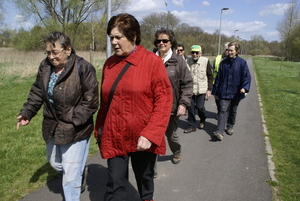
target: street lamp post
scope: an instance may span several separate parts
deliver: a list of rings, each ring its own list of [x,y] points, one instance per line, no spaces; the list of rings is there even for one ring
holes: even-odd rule
[[[222,17],[222,11],[225,10],[229,10],[229,8],[222,8],[221,10],[220,19],[220,23],[219,36],[218,51],[218,55],[220,55],[220,51],[221,37],[221,31]]]
[[[235,30],[234,33],[234,42],[235,40],[235,33],[240,30]]]
[[[106,44],[107,42],[106,47],[106,58],[109,58],[111,55],[111,47],[110,38],[107,34],[106,39]],[[111,17],[111,0],[107,0],[107,23],[108,23]]]

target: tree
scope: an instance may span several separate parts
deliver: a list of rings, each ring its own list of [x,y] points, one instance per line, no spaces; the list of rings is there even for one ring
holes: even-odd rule
[[[299,9],[300,7],[297,0],[291,0],[291,1],[288,8],[285,10],[283,20],[277,23],[277,29],[280,35],[281,39],[284,43],[283,44],[283,50],[288,58],[291,58],[291,42],[292,38],[291,37],[291,33],[294,27],[296,27],[299,23],[300,17],[300,13]]]
[[[1,31],[1,27],[3,24],[4,17],[3,14],[4,10],[3,9],[3,4],[4,0],[0,0],[0,29]]]
[[[74,41],[78,33],[79,26],[83,23],[89,21],[89,17],[93,14],[100,15],[107,11],[106,0],[13,0],[16,6],[24,17],[24,20],[28,20],[29,18],[33,17],[43,26],[47,28],[49,32],[56,30],[60,30],[64,32],[70,36]],[[118,9],[122,6],[126,4],[129,0],[114,0],[112,4],[112,12]]]
[[[154,13],[150,14],[142,19],[141,23],[140,21],[141,27],[142,39],[142,43],[145,47],[149,49],[153,48],[153,45],[154,35],[156,31],[157,30],[161,28],[166,28],[170,29],[174,31],[180,22],[179,18],[169,12],[167,13],[162,12],[160,13]]]

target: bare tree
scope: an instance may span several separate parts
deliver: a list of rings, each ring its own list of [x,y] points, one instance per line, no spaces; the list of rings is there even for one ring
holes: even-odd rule
[[[283,51],[285,51],[286,56],[289,58],[291,58],[291,47],[290,49],[291,43],[291,33],[295,27],[299,24],[300,14],[298,0],[291,0],[291,3],[290,1],[289,6],[284,13],[284,17],[283,17],[282,21],[278,22],[277,27],[277,29],[280,35],[282,41],[284,41]]]
[[[40,23],[49,30],[53,30],[59,28],[66,33],[71,32],[76,33],[80,25],[84,22],[89,21],[89,17],[93,14],[101,15],[101,13],[106,12],[106,0],[13,0],[16,6],[24,17],[24,20],[28,20],[29,18],[34,17],[36,21]],[[114,0],[112,6],[112,11],[119,9],[123,5],[127,3],[127,1],[118,0]]]

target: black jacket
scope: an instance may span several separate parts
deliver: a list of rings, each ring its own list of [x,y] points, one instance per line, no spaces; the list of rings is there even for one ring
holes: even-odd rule
[[[53,89],[53,97],[55,108],[53,108],[48,98],[47,90],[51,72],[51,63],[47,58],[41,62],[36,79],[31,88],[27,101],[24,106],[19,115],[23,116],[30,120],[36,115],[42,105],[43,105],[43,118],[42,129],[43,137],[46,142],[50,141],[51,136],[55,135],[55,144],[62,145],[87,138],[93,130],[93,114],[97,111],[98,105],[98,84],[95,69],[90,63],[72,53],[63,71],[59,77]],[[78,59],[79,61],[80,68],[78,68]]]
[[[193,92],[193,80],[190,72],[184,59],[174,51],[173,52],[171,58],[167,61],[165,63],[166,68],[173,90],[173,97],[172,114],[176,114],[179,105],[183,105],[187,108],[191,105],[190,100],[192,96]]]

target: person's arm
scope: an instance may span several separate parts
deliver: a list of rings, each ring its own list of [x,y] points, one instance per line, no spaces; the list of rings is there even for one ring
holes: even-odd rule
[[[152,73],[151,80],[152,78],[151,84],[151,88],[154,106],[152,112],[151,112],[149,121],[147,122],[147,126],[141,131],[140,136],[139,140],[141,144],[145,138],[153,144],[160,146],[162,141],[165,137],[165,133],[169,120],[171,112],[173,99],[172,87],[164,65],[158,57],[150,64],[152,69],[153,67]]]
[[[188,67],[187,66],[186,62],[182,61],[179,61],[179,70],[180,82],[180,86],[181,96],[178,102],[179,102],[179,105],[181,105],[187,108],[191,105],[190,101],[193,94],[193,79],[190,71]]]
[[[80,60],[80,65],[82,65],[81,72],[82,70],[82,74],[80,78],[81,88],[83,95],[82,94],[82,99],[79,105],[74,108],[73,116],[72,120],[73,120],[74,125],[78,126],[83,124],[90,119],[93,114],[97,111],[98,107],[98,82],[96,77],[96,73],[95,69],[91,64],[84,60]]]
[[[40,64],[37,76],[35,82],[33,83],[28,96],[27,100],[24,104],[17,118],[18,120],[17,125],[17,129],[19,129],[20,125],[24,126],[29,124],[30,120],[37,114],[43,103],[42,96],[42,87],[43,81],[42,74],[43,76],[42,69],[41,64]]]
[[[209,61],[209,59],[207,63],[206,74],[207,78],[208,86],[205,98],[206,100],[210,100],[209,99],[211,95],[212,88],[213,82],[213,74],[211,65]]]

